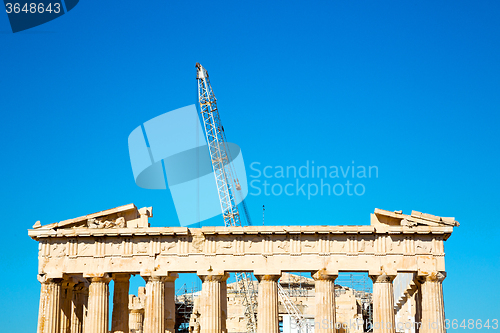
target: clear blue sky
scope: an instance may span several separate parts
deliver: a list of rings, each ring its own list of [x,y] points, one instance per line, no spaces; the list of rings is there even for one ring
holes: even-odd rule
[[[134,128],[160,114],[196,102],[195,62],[201,62],[209,71],[228,139],[241,146],[250,177],[254,173],[249,165],[258,161],[263,166],[300,166],[314,161],[315,165],[338,166],[361,165],[378,167],[378,178],[352,180],[363,183],[367,191],[361,196],[282,196],[249,195],[247,202],[255,222],[260,223],[262,205],[266,204],[266,224],[369,224],[369,215],[376,208],[409,212],[416,210],[442,216],[454,216],[462,224],[445,244],[448,276],[444,283],[446,315],[451,319],[498,319],[500,256],[498,245],[500,230],[496,215],[499,206],[500,40],[499,1],[246,1],[153,1],[146,3],[82,0],[71,12],[51,22],[25,32],[11,34],[6,14],[0,14],[1,65],[0,82],[2,181],[1,196],[3,231],[1,238],[0,321],[5,332],[33,332],[36,326],[39,292],[37,276],[37,243],[29,238],[26,231],[38,220],[46,224],[133,202],[140,207],[154,205],[153,226],[175,226],[179,224],[169,191],[144,190],[135,185],[128,155],[127,137]],[[287,179],[270,179],[285,186]]]

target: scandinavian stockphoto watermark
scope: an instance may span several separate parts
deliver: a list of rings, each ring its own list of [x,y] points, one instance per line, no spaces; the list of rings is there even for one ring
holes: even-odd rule
[[[263,165],[259,162],[254,162],[250,164],[251,173],[248,177],[253,178],[250,182],[250,190],[249,194],[255,196],[261,195],[270,196],[306,196],[308,200],[316,196],[363,196],[366,192],[366,180],[379,177],[379,170],[377,166],[373,166],[357,165],[354,161],[349,165],[316,165],[314,161],[307,160],[304,164],[297,166],[293,165],[285,166],[278,165],[274,166],[270,165]]]
[[[145,122],[133,130],[129,136],[128,143],[131,165],[136,185],[146,189],[169,189],[172,197],[181,226],[185,226],[200,222],[221,214],[221,206],[218,194],[218,189],[209,151],[195,104],[184,107],[167,112]],[[237,205],[247,196],[248,190],[245,165],[240,147],[236,143],[226,142],[224,146],[228,153],[227,163],[231,164],[231,170],[239,176],[239,184],[238,195],[233,199]]]

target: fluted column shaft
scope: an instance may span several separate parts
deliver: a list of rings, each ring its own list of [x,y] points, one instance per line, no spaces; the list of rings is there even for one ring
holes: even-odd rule
[[[259,282],[258,295],[257,331],[257,333],[278,333],[279,331],[278,295],[278,287],[277,285],[280,275],[255,275]]]
[[[146,280],[146,298],[144,316],[144,328],[143,326],[144,333],[164,333],[165,327],[165,312],[164,301],[165,303],[164,287],[165,277],[153,276],[142,277]]]
[[[82,290],[81,298],[82,296],[83,310],[83,315],[82,332],[86,332],[86,327],[88,320],[88,312],[89,288],[87,287]]]
[[[227,333],[227,280],[225,280],[220,283],[221,294],[220,299],[221,297],[221,313],[222,319],[221,317],[222,331],[223,333]]]
[[[48,298],[47,293],[47,283],[42,282],[41,285],[39,309],[37,328],[37,333],[44,333],[46,311]]]
[[[174,333],[175,329],[175,313],[176,309],[175,304],[175,281],[178,277],[178,274],[171,274],[165,278],[164,286],[165,292],[164,291],[165,298],[164,302],[165,312],[165,333]]]
[[[394,300],[393,284],[392,283],[395,277],[394,275],[387,275],[384,274],[380,275],[371,275],[370,277],[373,282],[373,333],[395,333],[395,323]]]
[[[48,295],[45,322],[45,328],[44,333],[59,333],[60,327],[60,315],[61,309],[60,304],[61,282],[53,280],[47,284],[47,297]]]
[[[85,324],[85,333],[108,333],[109,319],[109,283],[112,279],[107,276],[103,277],[95,277],[91,278],[89,289],[87,318]]]
[[[322,271],[318,271],[311,275],[315,281],[315,333],[335,333],[335,318],[336,314],[335,301],[335,280],[337,275],[324,274]]]
[[[129,311],[128,307],[129,297],[129,284],[130,274],[113,274],[114,287],[113,300],[112,323],[112,327],[111,332],[116,333],[129,333]]]
[[[202,281],[202,295],[200,307],[201,319],[201,333],[222,333],[226,326],[225,322],[224,313],[227,313],[227,309],[223,309],[223,304],[227,304],[222,299],[222,293],[223,285],[229,276],[227,273],[222,275],[201,275],[199,276]]]
[[[42,284],[41,289],[39,312],[37,333],[60,333],[60,315],[61,309],[60,305],[61,283],[60,279],[48,279],[39,276],[39,279]]]
[[[420,333],[445,333],[445,322],[444,304],[442,283],[446,276],[446,272],[436,272],[428,275],[419,277],[418,279],[420,283],[421,297],[421,318],[422,322],[420,328]]]
[[[83,333],[83,326],[84,314],[86,306],[86,293],[88,293],[88,289],[84,284],[79,284],[74,287],[73,294],[71,305],[71,314],[70,333]]]
[[[130,331],[137,333],[143,332],[143,330],[144,310],[140,309],[131,309],[129,315]]]
[[[73,290],[75,283],[72,281],[63,281],[62,285],[61,298],[61,307],[60,330],[61,333],[70,333],[71,327],[72,299],[73,301]]]

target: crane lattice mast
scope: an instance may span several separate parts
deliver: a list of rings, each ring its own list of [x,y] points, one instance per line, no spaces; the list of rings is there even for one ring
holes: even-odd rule
[[[240,218],[234,195],[233,182],[234,182],[233,173],[229,159],[224,132],[217,107],[216,99],[210,84],[207,71],[198,63],[196,65],[197,69],[198,91],[199,101],[208,147],[213,168],[225,226],[241,226]]]
[[[281,302],[284,306],[287,311],[292,317],[295,322],[295,327],[297,328],[297,332],[302,333],[307,332],[307,325],[303,316],[295,305],[285,291],[282,286],[278,282],[278,295]]]
[[[225,226],[241,226],[241,221],[240,216],[234,195],[236,189],[238,192],[241,188],[235,173],[231,165],[230,152],[227,146],[227,142],[217,107],[216,99],[211,86],[208,74],[205,68],[198,63],[196,65],[197,71],[198,93],[200,108],[212,165],[215,177],[218,194]],[[255,315],[255,299],[256,293],[251,273],[245,272],[235,273],[238,287],[243,299],[243,305],[245,308],[245,316],[247,319],[247,331],[250,333],[255,333],[257,325]],[[246,206],[243,206],[247,219],[247,221],[250,225],[250,219],[247,212]]]

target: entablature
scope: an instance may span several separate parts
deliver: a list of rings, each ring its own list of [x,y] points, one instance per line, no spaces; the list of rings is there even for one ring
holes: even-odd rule
[[[398,218],[405,219],[404,215],[396,212],[397,218],[390,212],[390,220],[384,220],[384,212],[377,211],[372,216],[371,225],[289,226],[204,227],[200,228],[174,227],[150,227],[147,219],[152,216],[152,208],[137,209],[133,204],[45,226],[37,225],[28,235],[39,242],[39,273],[54,277],[64,274],[82,274],[90,276],[94,274],[109,273],[150,274],[147,272],[202,272],[214,269],[222,271],[251,271],[256,272],[279,271],[312,271],[322,269],[330,271],[351,271],[384,272],[411,271],[417,272],[444,271],[444,241],[454,232],[449,217],[445,223],[431,222],[397,225]],[[100,221],[96,227],[95,219]],[[120,223],[115,222],[121,217]]]

